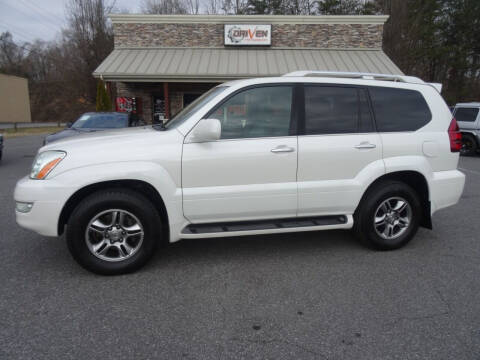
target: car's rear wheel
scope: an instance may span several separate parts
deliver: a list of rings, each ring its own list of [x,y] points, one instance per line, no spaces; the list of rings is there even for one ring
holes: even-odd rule
[[[99,274],[111,275],[131,272],[143,266],[152,255],[161,236],[161,219],[153,204],[141,194],[125,189],[114,189],[116,190],[99,191],[85,198],[74,210],[67,224],[66,238],[69,250],[77,262],[85,268]]]
[[[385,181],[375,185],[375,186],[369,190],[356,211],[354,215],[354,231],[361,242],[370,247],[381,250],[391,250],[399,248],[407,244],[413,237],[417,231],[419,226],[422,214],[421,204],[418,195],[411,187],[404,183],[396,181]]]
[[[462,141],[461,154],[465,156],[471,156],[475,154],[476,154],[478,146],[476,140],[474,136],[470,134],[462,134]]]

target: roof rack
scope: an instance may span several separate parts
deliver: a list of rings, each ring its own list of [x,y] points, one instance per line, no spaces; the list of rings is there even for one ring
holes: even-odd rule
[[[441,92],[442,84],[436,83],[427,83],[417,77],[401,75],[387,74],[370,73],[356,72],[346,72],[324,71],[310,71],[306,70],[304,71],[297,71],[288,73],[282,76],[287,77],[323,77],[346,78],[355,79],[374,80],[387,81],[408,83],[421,84],[429,85],[433,87],[439,92]]]

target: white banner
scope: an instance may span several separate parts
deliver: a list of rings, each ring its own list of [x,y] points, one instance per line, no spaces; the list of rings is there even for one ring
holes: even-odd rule
[[[224,31],[224,45],[231,45],[244,46],[261,45],[265,46],[271,45],[271,25],[257,25],[235,24],[225,24]]]

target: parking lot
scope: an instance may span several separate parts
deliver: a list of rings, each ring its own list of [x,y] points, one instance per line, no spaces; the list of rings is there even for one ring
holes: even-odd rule
[[[361,247],[348,232],[336,231],[182,241],[161,250],[144,269],[131,275],[111,277],[93,275],[79,267],[69,255],[63,238],[46,238],[20,228],[15,224],[13,192],[16,181],[27,174],[42,137],[7,138],[3,159],[0,164],[0,359],[348,359],[480,359],[480,157],[462,158],[459,167],[467,174],[467,183],[460,204],[435,214],[433,231],[422,229],[408,247],[392,252],[375,252]]]

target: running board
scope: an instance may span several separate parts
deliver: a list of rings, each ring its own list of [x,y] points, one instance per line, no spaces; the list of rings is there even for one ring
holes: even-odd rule
[[[201,224],[191,224],[185,227],[182,231],[182,238],[195,237],[208,234],[211,235],[222,236],[239,235],[253,233],[265,233],[319,230],[323,228],[350,228],[352,221],[351,216],[341,215],[332,215],[330,216],[309,217],[299,218],[275,219],[248,221],[232,222],[203,223]]]

